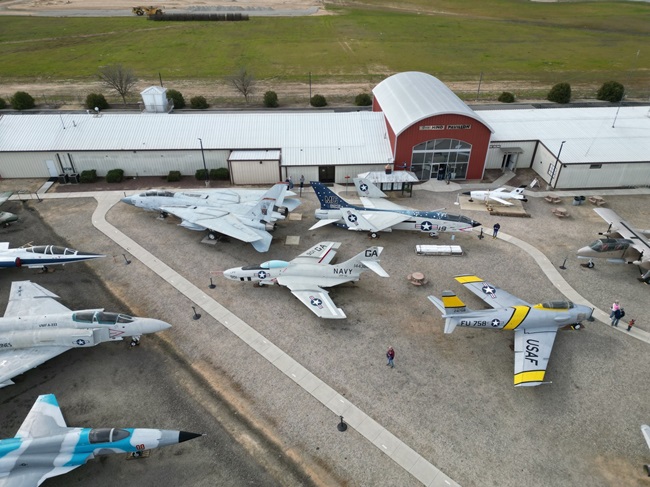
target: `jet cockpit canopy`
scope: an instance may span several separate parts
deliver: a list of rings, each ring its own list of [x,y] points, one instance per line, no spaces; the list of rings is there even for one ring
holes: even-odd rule
[[[109,443],[121,440],[130,436],[129,431],[123,429],[113,428],[94,428],[89,431],[89,441],[91,444],[98,443]]]
[[[569,301],[550,301],[541,303],[541,307],[546,309],[563,310],[571,309],[575,306],[573,302]]]
[[[78,311],[73,314],[73,321],[85,323],[95,323],[107,325],[113,325],[119,323],[132,323],[135,319],[128,315],[112,312],[106,312],[102,310],[91,310],[89,311]]]

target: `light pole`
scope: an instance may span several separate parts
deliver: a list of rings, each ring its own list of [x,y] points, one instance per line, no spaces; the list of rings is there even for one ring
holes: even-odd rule
[[[563,146],[566,142],[567,141],[562,141],[555,160],[554,166],[549,183],[549,187],[554,189],[554,187],[552,184],[553,177],[556,175],[557,168],[562,150]],[[554,179],[556,179],[555,184],[557,184],[557,177]]]
[[[204,151],[201,138],[198,138],[199,142],[200,140],[200,145],[202,158],[205,174],[205,186],[209,188],[210,183],[209,180],[209,176],[206,164],[204,153]]]

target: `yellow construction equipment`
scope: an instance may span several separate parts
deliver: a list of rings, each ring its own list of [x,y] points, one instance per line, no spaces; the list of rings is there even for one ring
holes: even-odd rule
[[[163,7],[153,6],[137,6],[132,8],[132,13],[133,13],[139,16],[148,15],[162,15],[163,11]]]

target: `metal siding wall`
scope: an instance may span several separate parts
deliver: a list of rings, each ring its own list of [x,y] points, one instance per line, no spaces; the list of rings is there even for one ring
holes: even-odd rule
[[[273,184],[277,182],[280,176],[279,165],[279,161],[231,161],[231,177],[233,184],[238,185]]]
[[[611,188],[629,186],[650,186],[650,162],[646,163],[630,163],[602,164],[601,169],[590,169],[590,165],[574,164],[567,165],[561,169],[559,180],[556,186],[557,189],[598,188]]]
[[[3,178],[49,178],[50,176],[45,161],[50,160],[56,161],[55,153],[45,152],[5,152],[0,154],[0,176]]]
[[[522,142],[506,142],[492,141],[490,144],[486,161],[485,169],[500,169],[501,167],[504,153],[500,149],[506,149],[510,147],[520,147],[524,152],[518,155],[516,169],[532,167],[532,159],[537,142],[536,141]]]
[[[382,173],[385,169],[385,165],[349,165],[345,166],[336,166],[336,175],[335,182],[338,184],[345,184],[346,182],[345,175],[350,176],[349,180],[347,180],[349,184],[353,184],[352,179],[357,177],[361,173],[376,171],[381,171]]]
[[[541,180],[548,184],[550,177],[548,173],[549,167],[555,164],[556,156],[549,152],[547,148],[544,145],[540,144],[539,145],[535,158],[532,162],[531,168],[539,175]]]
[[[319,171],[318,166],[288,166],[283,168],[283,171],[288,175],[286,177],[291,176],[295,185],[299,184],[300,177],[302,174],[305,178],[305,186],[307,186],[310,181],[318,181],[319,175]]]
[[[410,168],[413,147],[422,142],[433,139],[442,139],[447,138],[460,140],[472,144],[472,149],[466,179],[478,179],[482,177],[491,134],[490,130],[477,120],[466,116],[449,114],[426,118],[406,129],[398,138],[395,156],[395,164],[401,164],[405,161]],[[455,130],[420,130],[419,126],[436,125],[461,125],[469,124],[473,127],[468,130],[461,129]]]

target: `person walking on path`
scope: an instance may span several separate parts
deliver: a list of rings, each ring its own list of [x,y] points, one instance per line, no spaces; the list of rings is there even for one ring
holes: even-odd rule
[[[613,312],[612,323],[611,321],[611,326],[618,327],[619,320],[626,315],[623,308],[619,308]]]
[[[619,301],[617,300],[615,300],[611,307],[610,318],[613,318],[615,313],[615,311],[620,309]]]
[[[294,186],[293,179],[292,181],[292,176],[289,176],[287,181],[289,186],[289,190],[292,190]]]
[[[627,331],[630,332],[635,323],[635,321],[636,320],[632,319],[628,322],[628,326]]]
[[[393,348],[389,346],[387,351],[386,354],[387,359],[387,363],[386,365],[392,367],[390,368],[394,368],[394,362],[395,352]]]
[[[493,239],[496,239],[497,237],[497,235],[500,229],[500,225],[501,224],[497,223],[493,226]]]

